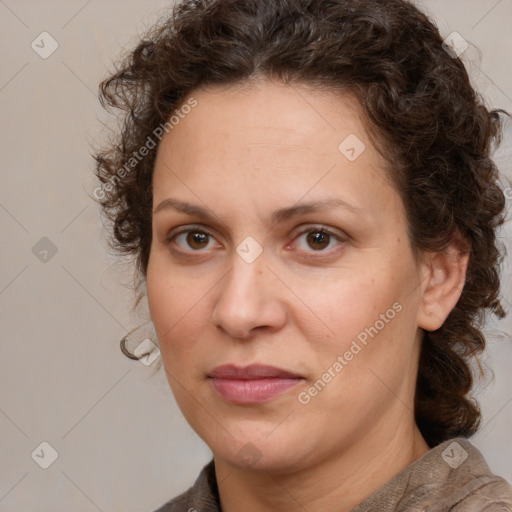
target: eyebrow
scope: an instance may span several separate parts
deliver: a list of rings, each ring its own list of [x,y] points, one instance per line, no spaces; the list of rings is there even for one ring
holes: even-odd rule
[[[335,208],[343,208],[354,214],[361,214],[363,210],[350,204],[339,198],[331,198],[312,202],[299,204],[289,207],[278,209],[273,212],[271,218],[273,223],[282,223],[294,217],[313,212]],[[153,216],[162,211],[174,210],[180,212],[206,220],[212,221],[216,215],[211,212],[211,210],[206,208],[173,198],[168,198],[160,202],[153,212]]]

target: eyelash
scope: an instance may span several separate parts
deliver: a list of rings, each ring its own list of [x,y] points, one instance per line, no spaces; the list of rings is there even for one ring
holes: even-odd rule
[[[201,227],[197,226],[189,226],[187,229],[183,229],[175,233],[171,233],[167,238],[166,236],[165,242],[167,245],[171,245],[176,237],[182,234],[191,233],[198,233],[207,235],[212,238],[215,238],[213,234],[207,230]],[[197,252],[195,253],[204,252],[201,250],[191,250],[185,252]]]
[[[347,241],[326,227],[319,225],[309,225],[295,236],[294,241],[303,235],[311,233],[321,233],[330,237],[329,245],[332,237],[340,244]],[[191,233],[196,233],[203,234],[215,239],[215,237],[211,232],[200,226],[190,226],[185,229],[183,229],[177,232],[173,233],[166,237],[165,241],[166,245],[171,245],[179,235]],[[334,249],[326,249],[304,251],[310,253],[324,255],[329,253]],[[194,250],[187,250],[181,248],[177,250],[190,254],[191,253],[200,253],[204,251],[202,249]]]
[[[341,237],[329,229],[323,226],[319,225],[310,225],[305,228],[296,235],[294,239],[297,239],[303,235],[311,233],[321,233],[329,237],[329,246],[333,238],[340,244],[347,240],[341,238]],[[314,254],[323,254],[332,252],[335,249],[331,248],[332,249],[311,250],[306,252]]]

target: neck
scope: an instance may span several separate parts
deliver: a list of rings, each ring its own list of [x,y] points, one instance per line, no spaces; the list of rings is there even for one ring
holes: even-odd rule
[[[235,512],[241,510],[245,512],[262,512],[270,510],[281,512],[312,510],[321,510],[325,512],[349,512],[404,469],[429,451],[429,447],[415,424],[407,429],[397,430],[390,435],[384,435],[378,431],[355,441],[315,467],[309,467],[277,474],[270,468],[266,470],[241,469],[231,465],[228,461],[215,457],[215,468],[222,508],[223,512]]]

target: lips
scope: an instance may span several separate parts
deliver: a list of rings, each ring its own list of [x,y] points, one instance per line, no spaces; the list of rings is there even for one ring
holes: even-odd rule
[[[304,380],[301,376],[277,367],[255,364],[244,367],[232,365],[225,365],[217,367],[208,375],[216,392],[227,401],[238,404],[256,404],[266,402],[288,391]]]
[[[215,368],[209,375],[210,377],[214,378],[243,380],[249,380],[269,378],[301,378],[301,376],[273,366],[253,364],[245,367],[240,367],[233,365],[225,365]]]

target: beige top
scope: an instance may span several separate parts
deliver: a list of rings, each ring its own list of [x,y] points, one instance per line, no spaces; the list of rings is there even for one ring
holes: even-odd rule
[[[512,487],[505,479],[492,474],[481,452],[465,438],[457,438],[442,443],[408,466],[350,512],[512,512]],[[154,512],[221,512],[213,461],[204,467],[193,486],[187,491],[160,507]]]

